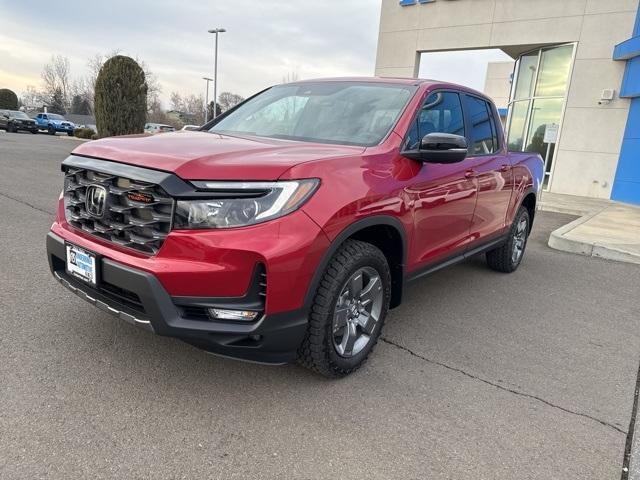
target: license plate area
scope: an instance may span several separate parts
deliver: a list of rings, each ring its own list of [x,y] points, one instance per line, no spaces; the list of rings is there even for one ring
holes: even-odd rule
[[[66,243],[66,273],[83,281],[96,288],[98,281],[98,259],[96,254],[70,243]]]

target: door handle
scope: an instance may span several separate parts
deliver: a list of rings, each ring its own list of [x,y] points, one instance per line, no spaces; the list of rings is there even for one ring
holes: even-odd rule
[[[471,169],[469,170],[467,170],[464,175],[466,179],[474,178],[476,175],[476,171]]]
[[[500,172],[506,172],[510,170],[511,168],[511,166],[507,164],[503,164],[499,169]]]

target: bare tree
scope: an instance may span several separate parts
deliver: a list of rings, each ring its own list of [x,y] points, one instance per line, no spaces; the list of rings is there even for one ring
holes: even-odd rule
[[[202,125],[205,119],[205,100],[203,94],[196,95],[192,94],[183,98],[183,105],[186,112],[191,115],[193,124]]]
[[[50,99],[56,95],[66,109],[70,103],[70,63],[67,57],[60,55],[52,55],[50,63],[45,64],[41,76],[44,83],[44,92]]]
[[[234,93],[230,92],[221,92],[218,98],[218,103],[220,104],[222,112],[226,111],[241,102],[244,101],[244,97]]]
[[[170,98],[170,109],[173,110],[181,112],[184,111],[184,103],[182,97],[179,93],[175,91],[171,93]]]
[[[21,102],[27,111],[33,110],[39,110],[44,103],[48,103],[43,92],[38,91],[34,86],[28,84],[26,91],[22,92],[21,98]]]

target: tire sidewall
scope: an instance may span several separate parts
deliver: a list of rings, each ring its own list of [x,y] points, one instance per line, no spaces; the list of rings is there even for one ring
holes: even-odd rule
[[[358,258],[351,262],[349,268],[345,268],[340,274],[340,280],[338,289],[334,293],[325,327],[325,340],[329,359],[332,365],[341,370],[349,370],[356,367],[365,360],[377,342],[379,336],[381,331],[389,308],[391,289],[391,277],[389,267],[384,257],[380,258],[373,255],[367,255]],[[333,340],[333,313],[336,307],[340,293],[347,281],[356,271],[363,267],[371,267],[375,269],[379,275],[382,283],[383,291],[383,304],[379,319],[368,343],[366,347],[356,354],[351,357],[343,357],[338,354],[335,348]]]

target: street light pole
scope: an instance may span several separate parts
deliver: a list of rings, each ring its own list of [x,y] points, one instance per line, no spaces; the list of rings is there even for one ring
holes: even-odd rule
[[[213,110],[213,118],[217,117],[217,74],[218,52],[218,34],[226,32],[226,29],[222,28],[216,28],[207,31],[211,33],[215,34],[215,43],[214,66],[214,96],[213,103],[214,101]]]
[[[206,93],[205,114],[205,125],[208,121],[208,117],[209,99],[209,82],[214,80],[213,79],[206,77],[202,77],[206,82]]]

